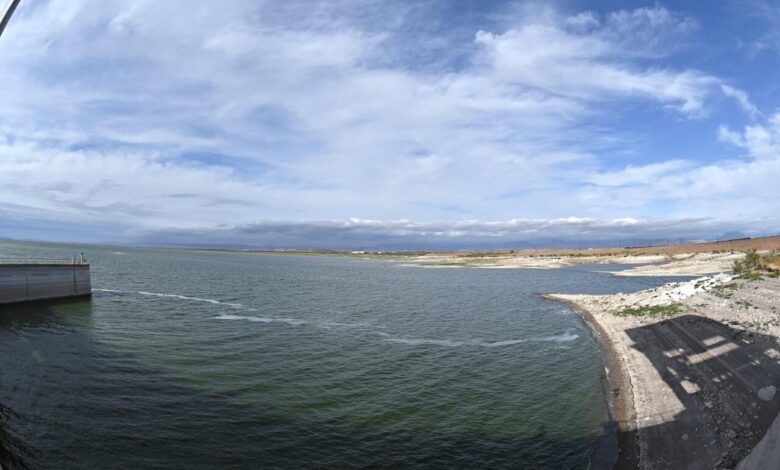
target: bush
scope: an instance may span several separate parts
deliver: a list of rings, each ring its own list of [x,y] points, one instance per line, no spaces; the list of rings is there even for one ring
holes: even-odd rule
[[[763,268],[769,271],[776,272],[780,271],[780,252],[774,251],[767,254],[762,257]]]
[[[755,271],[759,269],[759,266],[761,257],[756,250],[751,250],[746,253],[745,259],[739,260],[734,261],[732,267],[734,274],[743,274]]]
[[[732,267],[734,273],[745,276],[758,271],[771,272],[777,272],[780,268],[780,253],[773,251],[767,254],[761,255],[755,250],[750,250],[742,260],[737,260],[733,262]]]

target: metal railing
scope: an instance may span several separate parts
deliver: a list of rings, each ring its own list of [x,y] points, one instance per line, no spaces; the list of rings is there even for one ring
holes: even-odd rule
[[[0,36],[1,36],[10,19],[18,5],[21,0],[11,0],[0,19]]]
[[[18,265],[41,264],[71,265],[88,265],[89,261],[85,258],[74,257],[69,259],[64,259],[60,258],[56,259],[52,258],[0,258],[0,265]]]

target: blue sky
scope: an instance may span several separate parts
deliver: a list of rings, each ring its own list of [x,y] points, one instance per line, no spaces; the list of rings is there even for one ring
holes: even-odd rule
[[[517,246],[551,243],[597,244],[647,240],[715,238],[725,233],[755,235],[780,233],[780,3],[759,1],[651,3],[647,2],[347,1],[151,1],[23,0],[0,43],[0,237],[76,241],[329,247],[400,247]]]

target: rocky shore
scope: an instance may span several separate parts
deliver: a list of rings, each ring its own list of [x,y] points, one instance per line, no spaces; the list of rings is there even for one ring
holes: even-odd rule
[[[780,282],[780,278],[764,276],[737,278],[729,274],[720,274],[639,292],[606,296],[572,295],[551,295],[547,297],[569,303],[581,312],[599,335],[606,350],[610,381],[612,385],[620,451],[615,468],[672,469],[734,469],[751,451],[765,434],[780,410]]]

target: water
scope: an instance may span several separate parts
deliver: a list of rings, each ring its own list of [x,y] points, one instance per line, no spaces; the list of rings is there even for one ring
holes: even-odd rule
[[[456,468],[585,468],[609,416],[598,344],[579,316],[563,304],[541,299],[540,292],[605,293],[643,289],[667,280],[662,278],[620,278],[597,272],[605,266],[547,270],[430,269],[402,267],[399,263],[339,257],[236,254],[0,242],[0,256],[67,257],[84,250],[92,261],[93,299],[0,307],[0,440],[3,468]]]

